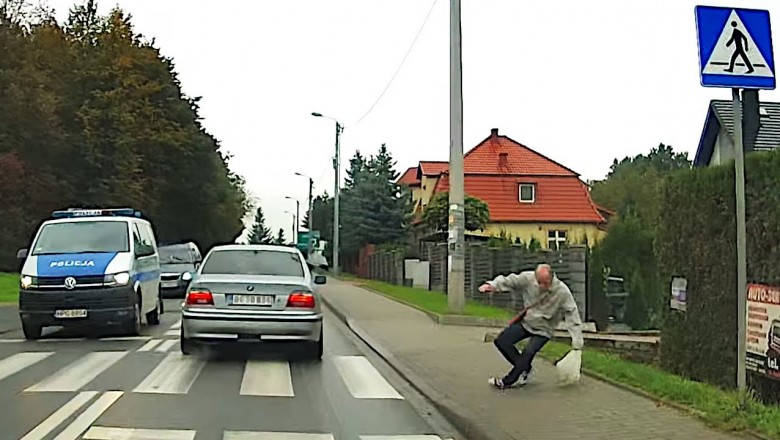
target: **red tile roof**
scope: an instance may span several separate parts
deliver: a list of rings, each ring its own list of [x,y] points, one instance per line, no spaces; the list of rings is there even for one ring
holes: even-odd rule
[[[499,135],[497,129],[493,129],[490,136],[464,155],[464,173],[469,174],[480,174],[497,175],[495,174],[534,176],[578,176],[579,174],[533,150],[503,135]],[[501,158],[501,153],[505,154],[505,160]]]
[[[481,199],[488,204],[491,222],[548,222],[604,223],[605,219],[591,200],[587,187],[577,176],[500,176],[466,175],[464,179],[465,192],[470,196]],[[534,203],[520,203],[519,198],[519,183],[532,183],[536,185]],[[437,182],[434,192],[446,191],[450,188],[448,174],[443,174]]]
[[[412,186],[420,184],[420,180],[417,177],[418,167],[410,167],[403,173],[397,181],[397,184],[403,184]]]
[[[445,161],[421,161],[419,164],[419,171],[417,177],[419,179],[423,176],[437,176],[440,174],[449,170],[449,163]]]

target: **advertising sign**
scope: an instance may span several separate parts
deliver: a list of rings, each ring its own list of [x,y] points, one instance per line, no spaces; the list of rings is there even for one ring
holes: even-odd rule
[[[748,284],[747,300],[746,369],[765,375],[776,380],[780,380],[780,287],[775,287],[759,284]]]

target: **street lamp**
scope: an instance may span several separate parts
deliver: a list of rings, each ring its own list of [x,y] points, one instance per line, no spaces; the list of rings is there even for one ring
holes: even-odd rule
[[[292,225],[293,234],[295,234],[295,229],[297,222],[297,218],[296,214],[286,210],[283,212],[291,215],[293,220]],[[283,244],[285,243],[281,243],[279,244]]]
[[[296,213],[295,215],[296,219],[299,219],[300,209],[300,202],[296,198],[289,196],[285,196],[285,199],[287,199],[295,201],[296,205]],[[293,234],[295,234],[293,242],[297,244],[298,242],[299,225],[298,222],[300,220],[296,220],[296,223],[294,223],[294,227]]]
[[[340,136],[345,127],[335,119],[316,112],[311,112],[312,116],[317,117],[321,117],[333,120],[336,124],[335,154],[333,164],[335,173],[334,192],[333,234],[333,264],[334,274],[338,275],[340,271],[339,268],[339,232],[340,228],[339,215],[339,197],[340,175]]]
[[[308,252],[309,257],[312,251],[313,237],[312,230],[313,232],[313,179],[310,177],[300,173],[296,172],[295,175],[302,177],[308,178],[309,182],[308,203],[308,221],[309,241],[307,246]]]

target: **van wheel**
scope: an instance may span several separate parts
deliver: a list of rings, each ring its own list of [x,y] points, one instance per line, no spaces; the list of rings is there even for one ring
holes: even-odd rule
[[[142,325],[141,321],[140,302],[141,301],[137,301],[133,306],[133,310],[130,318],[126,326],[127,328],[127,333],[132,336],[136,336],[140,334]]]
[[[22,321],[22,328],[24,336],[28,340],[36,340],[40,338],[42,334],[42,326],[33,324],[28,322]]]
[[[155,309],[146,314],[147,324],[155,326],[160,324],[160,315],[162,311],[162,301],[158,296],[157,304]]]

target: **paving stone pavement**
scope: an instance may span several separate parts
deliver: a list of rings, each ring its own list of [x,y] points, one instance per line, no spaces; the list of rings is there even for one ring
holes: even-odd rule
[[[329,304],[350,319],[373,339],[380,344],[448,401],[465,410],[468,417],[483,424],[488,423],[506,433],[508,438],[527,440],[605,440],[689,440],[693,439],[724,440],[752,438],[747,436],[721,432],[707,427],[700,421],[675,409],[659,406],[654,402],[603,382],[584,376],[579,384],[567,387],[557,386],[554,366],[540,357],[535,361],[532,382],[523,388],[500,391],[491,388],[486,381],[490,375],[504,374],[508,366],[492,344],[482,342],[487,328],[446,326],[435,324],[426,314],[346,282],[330,279],[322,291]]]

